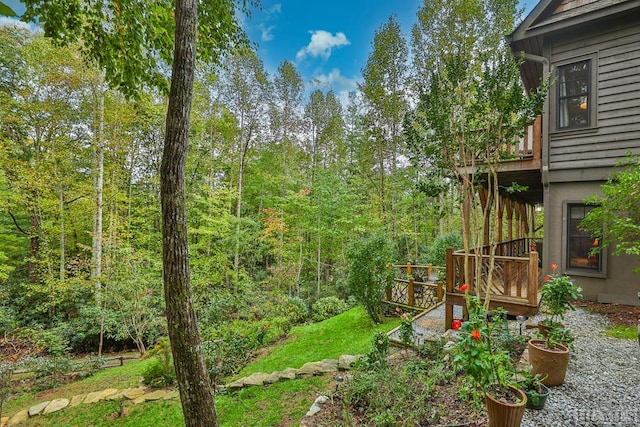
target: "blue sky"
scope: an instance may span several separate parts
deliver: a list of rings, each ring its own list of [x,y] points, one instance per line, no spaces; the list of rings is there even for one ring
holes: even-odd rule
[[[331,88],[336,92],[343,95],[347,92],[356,88],[356,82],[361,79],[361,69],[365,66],[371,47],[375,31],[385,23],[391,14],[396,14],[407,39],[412,25],[416,19],[416,13],[424,0],[262,0],[263,10],[253,12],[251,17],[244,19],[244,27],[252,40],[258,45],[258,54],[264,62],[267,70],[273,74],[281,62],[287,59],[295,63],[300,73],[308,84],[312,81],[323,89]],[[16,0],[3,0],[18,13],[22,13],[25,7]],[[536,0],[520,0],[520,6],[525,8],[525,15],[536,5]]]

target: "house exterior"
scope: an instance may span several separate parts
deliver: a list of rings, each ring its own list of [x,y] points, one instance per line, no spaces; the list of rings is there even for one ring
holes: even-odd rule
[[[527,90],[537,89],[545,78],[550,77],[550,88],[540,123],[541,151],[539,168],[517,172],[523,180],[539,180],[540,185],[531,185],[541,195],[544,212],[544,235],[541,253],[543,274],[547,274],[552,263],[558,264],[558,273],[570,275],[582,288],[586,300],[640,305],[640,277],[632,272],[638,265],[638,257],[614,256],[607,249],[595,256],[589,251],[600,242],[578,228],[579,222],[591,208],[583,202],[590,194],[599,193],[600,187],[616,168],[616,162],[629,152],[640,153],[640,0],[542,0],[508,38],[514,53],[524,58],[520,73]]]

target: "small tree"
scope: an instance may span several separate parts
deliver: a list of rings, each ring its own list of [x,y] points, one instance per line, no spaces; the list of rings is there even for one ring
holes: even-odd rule
[[[348,284],[350,291],[363,306],[373,321],[377,323],[381,323],[381,302],[388,286],[390,286],[394,278],[393,272],[389,265],[394,256],[394,251],[390,238],[383,234],[376,234],[356,241],[349,251],[348,256],[350,267],[349,271]]]
[[[640,257],[640,155],[635,154],[621,160],[618,165],[625,169],[612,174],[607,183],[601,186],[602,196],[596,194],[592,195],[586,200],[586,204],[597,205],[585,217],[581,223],[581,228],[600,238],[600,246],[594,250],[601,250],[607,246],[612,246],[614,255],[626,254]],[[640,273],[640,267],[636,267],[633,272]]]

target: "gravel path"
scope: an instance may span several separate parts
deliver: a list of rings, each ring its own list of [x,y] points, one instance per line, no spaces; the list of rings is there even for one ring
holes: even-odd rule
[[[544,410],[526,410],[521,427],[558,427],[563,426],[623,427],[640,426],[640,348],[637,341],[618,339],[605,335],[603,331],[607,324],[606,319],[600,315],[580,309],[565,316],[565,323],[572,331],[576,337],[575,350],[571,352],[568,371],[563,385],[552,388]]]

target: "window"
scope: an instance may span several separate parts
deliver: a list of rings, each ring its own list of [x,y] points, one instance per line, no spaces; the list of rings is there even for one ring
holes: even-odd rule
[[[591,106],[589,101],[591,90],[591,60],[582,61],[558,67],[558,83],[557,92],[558,98],[557,102],[558,114],[558,130],[590,127],[590,110]]]
[[[587,232],[579,229],[579,225],[582,220],[594,207],[580,204],[568,204],[567,207],[568,218],[567,223],[567,269],[577,269],[599,273],[603,271],[602,264],[602,253],[593,253],[591,250],[600,246],[599,238],[594,238]]]

